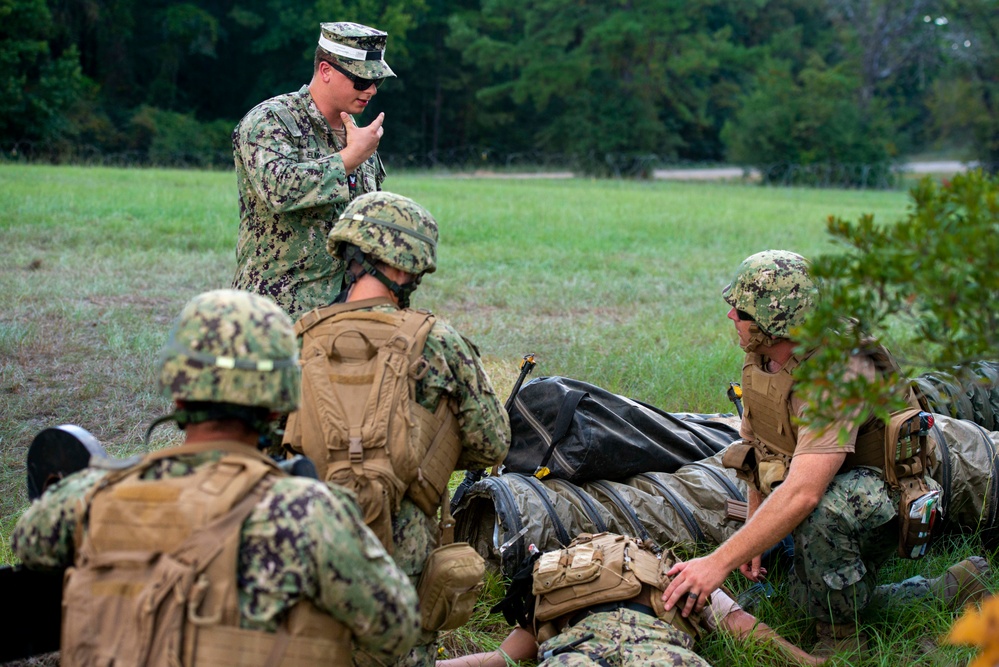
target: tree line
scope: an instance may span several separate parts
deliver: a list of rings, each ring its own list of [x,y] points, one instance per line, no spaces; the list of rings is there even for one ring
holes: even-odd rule
[[[783,176],[774,164],[854,164],[885,168],[895,157],[943,144],[966,147],[989,170],[999,165],[999,4],[996,0],[625,0],[537,0],[528,4],[495,0],[333,0],[281,4],[271,0],[0,0],[0,148],[30,141],[55,158],[77,154],[81,147],[106,153],[132,152],[153,163],[181,153],[196,163],[228,160],[231,127],[257,102],[308,83],[320,21],[353,20],[388,31],[387,60],[399,76],[383,85],[369,109],[387,113],[381,151],[388,164],[422,166],[459,154],[476,155],[484,164],[511,154],[558,154],[591,173],[602,174],[650,154],[680,161],[723,161],[763,167],[779,181]]]

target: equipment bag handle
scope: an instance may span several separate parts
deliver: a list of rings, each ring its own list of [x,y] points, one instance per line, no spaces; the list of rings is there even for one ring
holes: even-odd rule
[[[577,407],[582,398],[588,394],[583,391],[574,389],[568,391],[558,411],[551,436],[551,442],[534,474],[541,480],[551,472],[547,467],[557,445],[566,435],[570,427]]]

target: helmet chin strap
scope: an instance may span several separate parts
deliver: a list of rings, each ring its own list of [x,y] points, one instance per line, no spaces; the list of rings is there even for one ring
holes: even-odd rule
[[[740,347],[747,353],[751,353],[755,351],[761,346],[771,346],[776,341],[772,337],[761,330],[756,322],[752,322],[749,326],[749,339],[745,345],[740,343]]]
[[[363,272],[376,278],[396,297],[400,308],[408,308],[410,304],[410,297],[419,285],[420,276],[405,285],[401,285],[391,280],[370,261],[367,255],[356,246],[348,245],[344,248],[343,257],[349,266],[352,261],[362,268]],[[344,292],[350,289],[351,285],[357,280],[359,276],[348,270],[345,276],[346,286]]]
[[[183,430],[190,424],[202,423],[206,421],[234,419],[241,421],[248,427],[259,434],[260,438],[259,446],[261,450],[269,447],[276,434],[277,421],[267,418],[262,418],[257,408],[227,404],[212,404],[199,409],[176,408],[172,413],[158,418],[152,422],[145,433],[144,446],[148,452],[149,448],[151,435],[155,428],[167,422],[175,422],[179,429]]]

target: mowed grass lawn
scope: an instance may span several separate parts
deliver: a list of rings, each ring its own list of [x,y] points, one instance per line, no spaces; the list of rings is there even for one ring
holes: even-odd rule
[[[437,272],[425,279],[413,301],[442,315],[479,346],[499,393],[505,399],[525,352],[538,355],[537,375],[568,375],[675,411],[730,412],[725,394],[728,382],[739,379],[741,355],[720,292],[743,257],[766,248],[787,248],[808,256],[836,250],[825,233],[825,221],[831,213],[851,219],[868,212],[883,222],[898,219],[908,206],[905,193],[765,188],[727,184],[541,179],[497,180],[390,174],[387,189],[412,197],[436,215],[441,231]],[[155,387],[158,353],[172,320],[189,297],[208,289],[228,287],[234,270],[238,214],[234,174],[217,172],[0,165],[0,234],[4,258],[0,265],[0,434],[2,511],[0,561],[11,562],[7,537],[26,503],[24,458],[28,444],[40,429],[64,423],[75,423],[92,432],[115,455],[138,452],[146,425],[169,408]],[[945,632],[951,615],[917,605],[884,611],[873,630],[877,664],[960,664],[970,654],[962,649],[935,649],[921,658],[919,640]],[[886,569],[886,580],[923,572],[936,574],[977,547],[972,539],[940,545],[941,555],[916,563],[894,563]],[[774,656],[715,638],[705,648],[715,664],[766,664]],[[813,637],[806,625],[778,602],[759,610],[764,619],[808,648]],[[487,647],[506,632],[483,614],[479,634],[463,631],[453,639]],[[154,448],[177,439],[177,431],[162,426],[153,438]]]

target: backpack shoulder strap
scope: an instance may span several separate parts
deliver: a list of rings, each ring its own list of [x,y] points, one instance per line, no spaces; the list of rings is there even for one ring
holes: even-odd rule
[[[436,319],[433,314],[425,310],[413,310],[408,309],[400,311],[403,316],[398,331],[415,342],[410,351],[410,363],[418,363],[422,358],[422,354],[428,338]]]
[[[336,315],[381,305],[395,305],[390,298],[382,297],[352,302],[335,304],[311,310],[300,317],[294,325],[295,334],[300,337],[306,332],[322,322]]]

